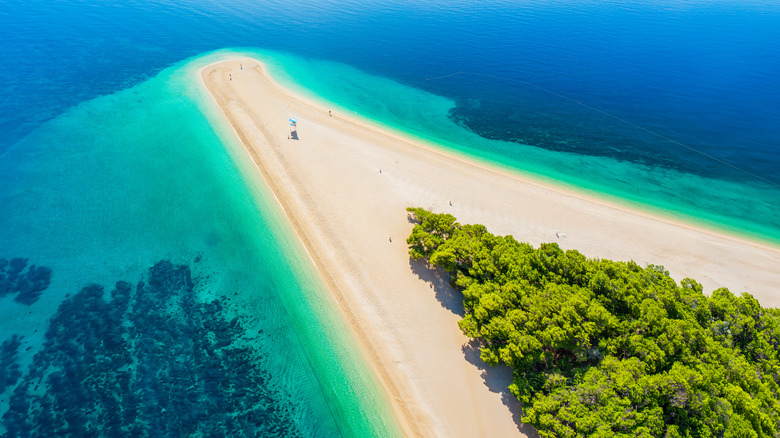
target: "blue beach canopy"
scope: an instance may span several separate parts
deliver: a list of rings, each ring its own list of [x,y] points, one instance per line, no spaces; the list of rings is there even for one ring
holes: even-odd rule
[[[289,121],[291,122],[291,126],[296,126],[297,122],[296,118],[290,118]]]

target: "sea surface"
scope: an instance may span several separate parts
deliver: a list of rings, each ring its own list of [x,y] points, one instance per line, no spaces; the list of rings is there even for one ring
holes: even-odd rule
[[[12,436],[51,436],[89,429],[108,435],[388,436],[399,434],[387,402],[286,219],[195,80],[200,66],[237,54],[261,57],[281,82],[341,110],[445,148],[575,189],[772,244],[780,244],[780,46],[780,3],[747,0],[603,1],[430,1],[114,0],[5,0],[0,6],[0,432]]]

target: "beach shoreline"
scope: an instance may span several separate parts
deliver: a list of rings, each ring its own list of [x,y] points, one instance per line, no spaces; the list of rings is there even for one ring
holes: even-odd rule
[[[482,223],[494,234],[512,234],[519,240],[537,244],[556,240],[564,249],[577,249],[586,256],[665,265],[677,281],[689,276],[701,282],[708,293],[720,284],[738,293],[748,289],[764,306],[777,306],[780,302],[771,292],[780,288],[780,274],[763,267],[780,266],[780,248],[617,205],[584,193],[574,192],[430,146],[341,113],[332,113],[320,104],[281,87],[255,58],[241,58],[209,64],[200,71],[200,78],[273,193],[328,288],[385,391],[404,434],[411,436],[529,436],[533,431],[519,424],[519,404],[505,388],[510,382],[506,369],[487,369],[474,354],[474,348],[456,327],[459,316],[457,297],[441,277],[408,259],[405,240],[412,228],[404,207],[415,206],[454,214],[461,223]],[[296,139],[291,139],[288,118],[297,117]]]
[[[449,146],[439,144],[435,141],[374,120],[357,113],[351,114],[340,110],[338,117],[350,119],[351,122],[372,130],[378,130],[401,141],[412,143],[417,147],[427,149],[430,153],[442,154],[454,159],[461,160],[471,165],[518,179],[525,184],[537,185],[546,189],[557,191],[612,208],[616,208],[632,214],[645,216],[650,219],[666,222],[671,225],[688,228],[693,231],[711,234],[720,238],[731,239],[741,244],[753,245],[764,250],[780,251],[780,241],[770,238],[764,239],[756,232],[716,223],[708,219],[699,218],[689,214],[677,215],[670,209],[630,199],[625,199],[616,194],[599,192],[595,189],[557,180],[548,176],[522,170],[502,163],[491,157],[472,155]],[[290,97],[304,102],[323,111],[328,111],[328,102],[316,96],[308,96],[304,90],[293,90],[275,79],[269,69],[265,68],[267,79],[287,93]]]
[[[413,418],[406,405],[400,402],[401,398],[400,393],[396,386],[397,379],[391,378],[375,350],[362,331],[356,329],[357,325],[355,316],[350,312],[349,307],[343,301],[343,296],[339,294],[337,286],[333,278],[321,265],[316,253],[311,252],[316,250],[305,234],[297,217],[290,212],[288,203],[284,202],[284,198],[280,198],[280,190],[272,178],[256,150],[248,146],[249,142],[243,134],[237,129],[233,121],[225,110],[224,103],[211,90],[207,83],[205,72],[216,64],[212,64],[200,69],[200,78],[202,83],[208,90],[220,110],[221,114],[225,116],[231,129],[241,143],[246,153],[268,187],[301,244],[304,250],[334,299],[336,300],[342,319],[346,321],[351,333],[358,341],[357,345],[364,358],[368,358],[367,364],[375,375],[388,396],[388,400],[400,428],[406,436],[423,436]]]

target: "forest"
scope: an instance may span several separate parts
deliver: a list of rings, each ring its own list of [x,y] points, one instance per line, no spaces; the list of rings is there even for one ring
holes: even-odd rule
[[[701,284],[687,277],[678,284],[662,266],[588,258],[575,250],[564,251],[555,243],[543,243],[537,249],[512,237],[492,235],[483,225],[460,225],[454,216],[410,207],[408,211],[415,225],[407,241],[411,258],[426,260],[431,268],[447,270],[452,286],[462,291],[465,316],[458,324],[465,335],[481,342],[480,358],[489,365],[505,364],[514,371],[510,391],[523,403],[522,421],[535,427],[542,437],[780,437],[780,311],[763,307],[748,292],[737,296],[724,287],[705,295]]]

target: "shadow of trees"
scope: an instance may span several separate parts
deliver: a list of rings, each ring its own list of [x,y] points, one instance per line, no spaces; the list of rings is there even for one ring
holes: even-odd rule
[[[492,367],[484,363],[480,358],[480,341],[472,339],[461,347],[465,359],[480,370],[484,383],[491,392],[499,394],[503,403],[510,412],[519,432],[529,437],[539,437],[538,433],[532,426],[522,423],[522,404],[509,390],[509,386],[512,382],[512,370],[508,366],[502,365]],[[450,285],[450,274],[440,268],[431,268],[425,260],[416,260],[409,258],[409,264],[412,272],[429,285],[434,292],[436,298],[444,308],[461,317],[465,316],[465,311],[463,307],[463,294]]]
[[[450,285],[450,274],[439,268],[435,269],[430,267],[425,260],[415,260],[409,257],[409,264],[412,271],[419,278],[430,285],[434,291],[436,299],[440,302],[443,307],[453,313],[462,317],[466,314],[463,306],[463,294]]]
[[[481,375],[485,384],[491,392],[500,394],[502,403],[508,408],[519,431],[528,437],[539,437],[538,433],[532,426],[522,423],[522,403],[510,392],[509,387],[513,380],[511,368],[505,365],[490,366],[481,360],[480,355],[480,341],[473,339],[469,339],[471,340],[462,346],[462,351],[466,360],[481,371]]]

